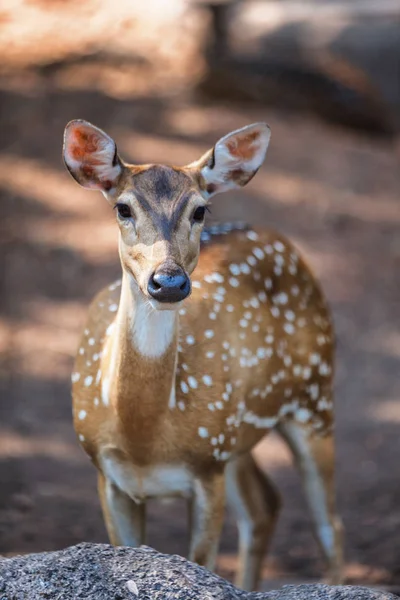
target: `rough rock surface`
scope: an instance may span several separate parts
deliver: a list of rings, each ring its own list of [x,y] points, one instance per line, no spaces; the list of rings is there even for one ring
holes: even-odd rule
[[[359,587],[316,585],[286,586],[280,590],[266,593],[247,593],[239,590],[218,576],[178,556],[163,555],[148,547],[132,548],[116,548],[106,545],[84,543],[61,551],[0,559],[0,600],[34,600],[38,599],[65,600],[125,600],[133,599],[226,600],[250,599],[255,600],[337,600],[357,599],[362,600],[396,600],[394,595]]]

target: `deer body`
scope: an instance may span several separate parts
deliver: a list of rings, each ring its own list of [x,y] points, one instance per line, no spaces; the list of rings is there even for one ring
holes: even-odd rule
[[[115,544],[138,545],[144,541],[145,501],[151,497],[180,496],[187,498],[193,515],[190,558],[213,569],[226,501],[235,512],[239,526],[240,564],[237,583],[247,589],[257,586],[263,557],[280,506],[277,492],[253,460],[250,449],[275,426],[291,446],[302,473],[318,539],[336,582],[340,577],[340,531],[334,514],[332,412],[333,333],[329,312],[319,285],[298,253],[286,239],[271,231],[215,226],[202,234],[205,240],[201,253],[185,247],[187,234],[179,236],[179,217],[175,217],[175,236],[168,230],[158,240],[153,216],[152,239],[149,230],[133,243],[133,229],[121,230],[120,251],[124,277],[101,292],[93,301],[72,376],[74,423],[79,440],[99,471],[99,493],[110,539]],[[218,183],[199,182],[192,164],[184,170],[155,166],[129,171],[135,178],[135,198],[148,210],[146,197],[161,193],[170,198],[178,184],[196,181],[198,186],[212,193]],[[73,175],[98,183],[98,148],[92,139],[88,151],[86,123],[77,122],[66,162]],[[257,138],[247,133],[247,144],[236,138],[234,147],[247,162],[255,160],[248,147]],[[113,197],[127,198],[127,171],[114,186]],[[173,272],[171,257],[192,274],[190,298],[185,274]],[[73,158],[79,157],[81,128],[86,136],[83,146],[84,163],[77,175]],[[168,265],[158,279],[147,275],[157,264]],[[241,185],[247,181],[243,165],[232,176]],[[126,247],[135,248],[134,261],[127,266]],[[209,156],[203,164],[203,174],[213,166]],[[174,203],[178,206],[187,190],[183,187]],[[94,136],[106,135],[95,128],[88,130]],[[119,164],[110,160],[107,175]],[[105,179],[102,192],[114,184]],[[144,279],[142,265],[150,266]],[[140,216],[134,224],[138,236]]]

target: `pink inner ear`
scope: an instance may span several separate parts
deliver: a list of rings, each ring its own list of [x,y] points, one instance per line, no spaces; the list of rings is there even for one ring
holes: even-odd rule
[[[83,127],[82,128],[76,127],[72,133],[70,152],[73,159],[81,163],[92,165],[98,165],[103,164],[101,160],[96,159],[94,155],[102,150],[101,136],[94,132],[88,132],[88,130]]]
[[[229,151],[232,156],[238,159],[246,161],[251,160],[259,149],[259,145],[254,143],[260,136],[260,131],[254,131],[246,134],[236,136],[232,139],[227,141],[226,144]]]

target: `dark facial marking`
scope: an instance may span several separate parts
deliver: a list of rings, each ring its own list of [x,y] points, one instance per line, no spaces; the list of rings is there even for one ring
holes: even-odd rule
[[[161,234],[163,239],[170,240],[172,234],[179,224],[183,214],[184,208],[190,197],[190,189],[192,186],[192,182],[186,174],[172,168],[159,165],[153,165],[147,169],[133,176],[132,180],[135,196],[138,202],[146,213],[152,216],[152,220],[155,227]]]

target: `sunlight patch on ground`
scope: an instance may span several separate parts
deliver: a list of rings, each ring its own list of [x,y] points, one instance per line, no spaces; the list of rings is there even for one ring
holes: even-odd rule
[[[123,158],[130,157],[134,158],[134,163],[165,163],[171,165],[183,166],[199,158],[208,150],[209,146],[180,140],[174,140],[170,138],[165,138],[151,134],[143,134],[138,132],[132,133],[127,133],[125,129],[114,129],[114,135]]]
[[[0,186],[10,192],[40,203],[54,211],[63,215],[70,214],[83,216],[89,212],[93,214],[101,199],[99,194],[89,193],[73,181],[66,170],[61,170],[62,166],[61,158],[62,138],[60,138],[60,170],[55,170],[37,160],[24,158],[10,154],[0,156]]]
[[[370,414],[373,419],[382,423],[400,424],[400,395],[398,398],[389,400],[380,401],[369,409]]]
[[[382,352],[395,358],[400,358],[400,330],[394,328],[388,329],[387,325],[376,330],[367,332],[362,337],[359,344],[363,347],[370,347],[375,352]]]
[[[115,221],[114,215],[110,209],[109,220],[95,221],[88,216],[88,220],[62,219],[53,218],[43,219],[30,219],[30,229],[26,234],[26,239],[37,244],[53,247],[69,248],[75,252],[79,252],[81,256],[93,265],[100,265],[111,262],[118,264],[118,227]],[[102,201],[100,196],[99,201]]]
[[[82,452],[79,447],[78,443],[74,444],[70,444],[50,436],[42,437],[28,437],[25,435],[20,435],[16,432],[3,429],[0,430],[0,458],[15,458],[39,456],[45,456],[66,461],[82,462]]]
[[[349,190],[341,190],[313,179],[299,176],[268,167],[258,174],[254,184],[257,190],[261,189],[268,192],[268,202],[288,204],[294,206],[299,204],[311,206],[315,212],[328,211],[333,215],[346,215],[358,218],[373,223],[377,221],[400,222],[400,213],[395,197],[389,195],[385,191],[369,196]]]
[[[43,381],[69,381],[72,368],[72,359],[75,355],[78,343],[77,336],[81,332],[86,318],[87,308],[78,302],[66,302],[60,303],[42,299],[25,305],[24,318],[17,323],[11,322],[0,322],[0,351],[2,352],[6,371],[8,362],[12,360],[13,370],[21,377],[39,378]]]

